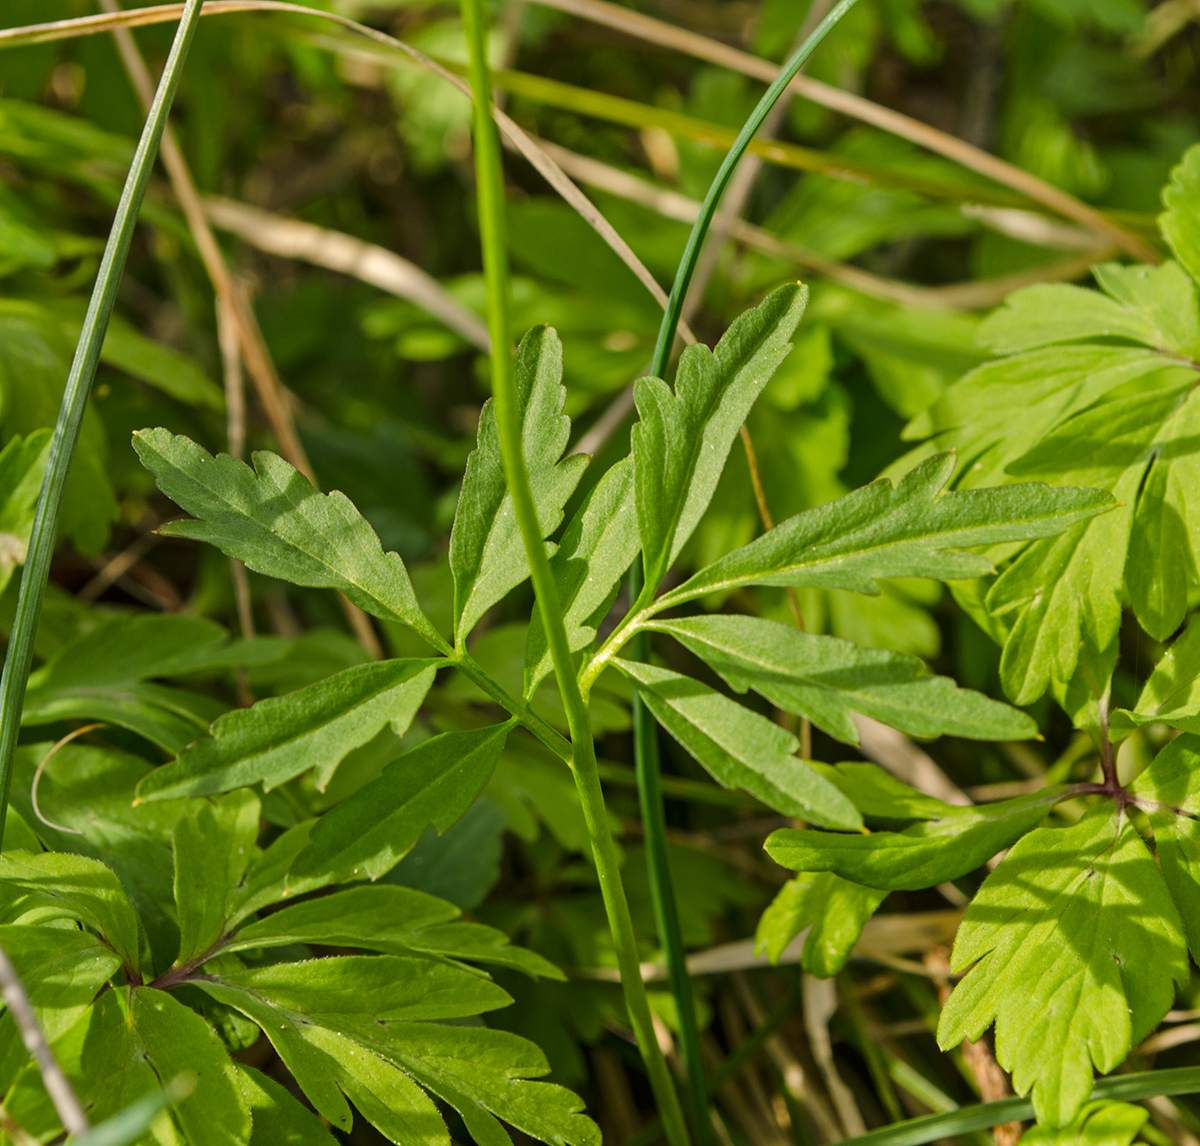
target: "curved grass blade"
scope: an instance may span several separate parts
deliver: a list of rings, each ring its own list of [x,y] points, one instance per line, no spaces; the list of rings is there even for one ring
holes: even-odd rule
[[[187,1],[119,202],[64,393],[30,539],[13,629],[0,685],[0,840],[2,835],[22,706],[33,655],[33,643],[56,539],[58,518],[64,489],[138,215],[187,54],[201,14],[203,0]]]
[[[667,852],[665,816],[661,787],[656,724],[636,692],[632,702],[634,755],[652,898],[660,941],[663,947],[680,1027],[680,1047],[688,1080],[693,1114],[703,1146],[714,1141],[699,1036]],[[688,240],[662,321],[649,374],[664,380],[689,285],[707,233],[732,174],[767,115],[820,42],[854,4],[856,0],[839,0],[781,71],[744,124],[708,190]],[[631,601],[639,601],[644,588],[643,562],[636,560],[629,578]],[[644,662],[649,659],[649,634],[636,634],[630,647],[630,659]]]
[[[590,713],[576,674],[554,574],[543,541],[535,499],[523,451],[523,430],[517,380],[510,340],[511,302],[506,233],[505,189],[486,53],[483,0],[460,0],[469,51],[471,86],[474,98],[474,136],[479,220],[488,304],[488,321],[493,347],[491,364],[494,411],[501,462],[530,569],[530,574],[571,736],[571,760],[620,971],[627,1009],[670,1146],[689,1146],[690,1140],[675,1087],[657,1038],[641,973],[637,945],[598,772]]]

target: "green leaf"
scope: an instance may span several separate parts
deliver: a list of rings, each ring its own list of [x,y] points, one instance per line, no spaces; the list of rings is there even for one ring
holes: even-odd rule
[[[783,867],[802,872],[828,871],[865,886],[891,890],[917,890],[955,879],[974,870],[1023,836],[1046,816],[1054,803],[1062,799],[1067,789],[1055,788],[1002,802],[965,808],[949,808],[941,818],[922,821],[900,832],[877,832],[866,834],[842,834],[810,830],[780,829],[768,836],[765,847],[769,855]]]
[[[535,1044],[506,1032],[482,1028],[428,1025],[401,1027],[391,1027],[386,1038],[392,1058],[421,1083],[460,1112],[472,1137],[483,1146],[502,1146],[508,1139],[496,1119],[501,1119],[521,1131],[552,1146],[600,1146],[600,1131],[583,1113],[583,1103],[571,1092],[556,1085],[532,1080],[549,1072],[549,1064]]]
[[[860,886],[830,873],[802,873],[786,883],[760,918],[755,937],[755,954],[766,954],[774,965],[795,938],[807,930],[801,957],[801,965],[806,972],[820,978],[830,978],[844,967],[868,920],[886,897],[888,892]]]
[[[56,917],[78,920],[99,934],[132,972],[141,966],[139,922],[125,892],[113,871],[99,861],[81,856],[49,852],[36,855],[18,851],[0,853],[0,886],[8,892],[8,917],[19,922],[19,915],[36,910],[39,923]]]
[[[1159,227],[1176,257],[1194,280],[1200,283],[1200,147],[1193,146],[1185,153],[1181,162],[1171,173],[1171,179],[1162,196],[1166,210],[1159,216]]]
[[[991,740],[1027,739],[1038,734],[1036,723],[1027,715],[973,691],[961,689],[950,678],[924,675],[920,660],[898,653],[867,649],[841,639],[804,632],[792,625],[753,616],[715,615],[656,622],[648,627],[672,636],[703,660],[739,693],[754,690],[780,709],[809,717],[818,728],[847,743],[858,743],[859,735],[851,714],[858,713],[880,720],[912,736],[931,738],[945,734]]]
[[[55,926],[2,925],[0,929],[0,942],[12,963],[48,1041],[52,1042],[77,1022],[104,985],[121,968],[121,961],[108,946],[89,933]],[[11,1040],[24,1058],[25,1052],[10,1019],[5,1019],[5,1041]]]
[[[560,546],[551,560],[570,649],[574,652],[587,646],[595,638],[597,627],[610,606],[621,579],[636,557],[639,547],[632,463],[627,457],[612,467],[598,482],[565,531]],[[529,697],[552,668],[540,612],[534,609],[529,628],[525,658],[524,695]]]
[[[1171,895],[1180,912],[1193,956],[1200,954],[1200,823],[1195,818],[1200,812],[1200,736],[1187,732],[1170,741],[1129,787],[1133,796],[1144,803],[1154,837],[1157,858]]]
[[[1132,521],[1131,505],[1140,475],[1137,467],[1129,469],[1113,491],[1125,504],[1093,524],[1079,524],[1057,538],[1032,544],[1019,555],[993,583],[985,602],[989,611],[1000,618],[1012,614],[1001,660],[1001,680],[1008,695],[1018,704],[1028,704],[1039,698],[1053,681],[1067,682],[1080,664],[1081,652],[1086,644],[1103,651],[1114,641],[1120,625],[1123,572]],[[1104,692],[1105,680],[1092,683],[1096,696]]]
[[[297,855],[287,879],[289,892],[294,893],[331,882],[365,878],[376,879],[391,869],[415,844],[430,824],[443,832],[467,810],[490,778],[513,723],[509,722],[482,729],[445,733],[421,744],[387,766],[381,776],[326,813],[312,830],[311,843]]]
[[[1066,284],[1040,284],[1016,292],[980,326],[979,340],[995,354],[1012,354],[1052,344],[1101,338],[1125,340],[1190,358],[1200,353],[1200,317],[1197,312],[1194,286],[1176,262],[1169,262],[1159,267],[1141,266],[1128,267],[1110,262],[1092,269],[1104,293]]]
[[[481,924],[457,922],[461,913],[455,905],[410,888],[381,884],[351,888],[285,907],[241,929],[221,950],[226,951],[275,947],[299,943],[358,948],[392,954],[421,953],[454,959],[508,966],[555,979],[564,978],[557,968],[532,952],[510,947],[508,938],[501,932]]]
[[[450,541],[450,561],[455,587],[454,606],[456,643],[460,645],[484,613],[529,576],[528,562],[502,465],[493,401],[486,402],[481,413],[476,448],[468,459]],[[570,419],[562,413],[567,391],[562,385],[562,346],[554,330],[542,326],[527,333],[516,353],[515,374],[522,425],[522,452],[542,536],[547,537],[559,527],[566,502],[574,490],[588,461],[581,455],[560,460],[570,434]]]
[[[259,829],[260,801],[252,792],[242,789],[212,802],[200,801],[176,822],[174,830],[174,891],[180,934],[180,946],[176,965],[187,964],[213,947],[225,932],[230,891],[240,885],[252,856]]]
[[[318,1111],[342,1130],[350,1128],[350,1114],[343,1093],[384,1133],[397,1142],[448,1142],[436,1109],[412,1080],[460,1110],[474,1139],[490,1144],[501,1131],[495,1116],[554,1146],[600,1146],[596,1127],[579,1113],[582,1103],[567,1090],[527,1079],[547,1073],[549,1065],[534,1045],[508,1033],[476,1027],[431,1025],[415,1019],[471,1015],[507,1003],[508,995],[479,976],[429,959],[375,956],[326,959],[241,971],[197,983],[201,989],[258,1022]]]
[[[1134,796],[1192,816],[1200,816],[1200,736],[1189,733],[1171,740],[1129,787]]]
[[[189,1073],[197,1079],[194,1091],[170,1110],[190,1146],[243,1146],[251,1131],[251,1115],[229,1055],[214,1030],[201,1017],[163,991],[136,987],[130,994],[129,1010],[132,1023],[132,1053],[142,1053],[163,1086],[181,1074]]]
[[[24,436],[14,435],[0,452],[0,593],[6,588],[16,567],[24,563],[37,500],[48,455],[50,431],[40,430]]]
[[[924,461],[894,485],[884,478],[829,504],[801,513],[706,568],[657,602],[663,609],[711,593],[753,584],[839,588],[875,595],[878,577],[926,577],[943,580],[981,576],[995,571],[990,560],[966,549],[972,547],[1057,535],[1075,523],[1113,508],[1113,496],[1098,490],[1066,488],[1052,489],[1039,483],[942,493],[956,466],[954,454],[939,454]]]
[[[612,664],[630,679],[656,719],[723,787],[744,789],[780,813],[800,816],[824,826],[853,830],[861,825],[861,818],[851,802],[807,763],[794,755],[799,746],[795,737],[772,722],[691,678],[651,665],[614,659]]]
[[[1200,625],[1192,623],[1158,661],[1145,684],[1133,710],[1119,709],[1112,714],[1113,734],[1127,733],[1143,725],[1159,722],[1185,732],[1200,733]]]
[[[102,361],[186,404],[219,411],[225,408],[224,392],[189,357],[140,333],[135,326],[114,315],[110,320],[101,353]],[[82,299],[58,300],[48,308],[59,321],[66,336],[72,344],[78,341],[86,309]]]
[[[805,310],[808,288],[796,283],[775,290],[763,303],[738,317],[712,352],[700,343],[685,349],[678,366],[674,393],[662,379],[643,377],[635,384],[635,398],[641,419],[632,429],[631,442],[639,526],[647,591],[654,591],[696,526],[712,498],[734,439],[754,402],[792,347],[789,341]]]
[[[1119,1103],[1096,1100],[1085,1104],[1072,1122],[1060,1128],[1036,1125],[1024,1133],[1020,1141],[1025,1146],[1129,1146],[1149,1117],[1149,1110],[1127,1103]]]
[[[260,701],[250,708],[229,712],[213,725],[211,736],[194,744],[175,761],[151,772],[138,786],[139,801],[214,794],[261,781],[266,791],[313,768],[318,789],[323,790],[342,759],[390,725],[397,736],[404,734],[432,684],[438,662],[431,660],[392,660],[353,667],[297,692]]]
[[[214,978],[196,984],[213,998],[240,1011],[259,1025],[317,1112],[336,1128],[349,1132],[354,1120],[345,1096],[349,1096],[370,1121],[395,1142],[450,1146],[450,1140],[436,1107],[404,1073],[351,1037],[325,1029],[301,1012],[289,1010],[251,990],[229,985]]]
[[[997,1061],[1011,1073],[1017,1094],[1031,1093],[1038,1120],[1057,1127],[1069,1123],[1092,1092],[1092,1070],[1110,1071],[1148,1034],[1171,1006],[1176,983],[1186,983],[1189,974],[1181,922],[1160,870],[1125,815],[1108,804],[1096,807],[1070,828],[1039,828],[1020,840],[985,882],[968,909],[954,946],[951,969],[968,974],[955,988],[943,1012],[938,1032],[939,1045],[947,1049],[967,1038],[975,1040],[995,1021]]]
[[[143,464],[154,474],[161,491],[197,520],[178,521],[163,527],[162,533],[209,542],[256,571],[297,585],[338,589],[355,604],[374,616],[408,625],[439,650],[446,644],[419,608],[407,571],[398,554],[384,552],[376,534],[349,500],[339,492],[322,495],[288,463],[268,451],[254,454],[255,469],[225,454],[215,458],[194,442],[161,429],[146,429],[134,434],[134,446]]]
[[[902,823],[906,825],[914,821],[936,820],[956,810],[954,806],[924,794],[902,782],[876,764],[851,762],[833,766],[817,763],[812,764],[817,771],[841,790],[858,808],[866,820],[886,824]]]
[[[252,1132],[247,1146],[336,1146],[336,1140],[313,1113],[274,1080],[252,1068],[239,1064],[237,1068],[237,1080],[252,1117]]]

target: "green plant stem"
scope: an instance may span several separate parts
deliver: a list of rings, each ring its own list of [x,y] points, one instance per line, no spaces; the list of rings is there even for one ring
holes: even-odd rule
[[[708,1101],[708,1091],[693,992],[670,867],[661,781],[656,722],[634,691],[632,707],[634,758],[651,897],[658,935],[663,948],[669,984],[675,1002],[680,1052],[688,1083],[688,1093],[695,1132],[701,1146],[711,1146],[715,1139]],[[649,632],[638,632],[630,643],[633,658],[642,662],[650,659]],[[638,558],[630,575],[631,599],[635,599],[640,586],[642,562]]]
[[[924,1116],[845,1140],[842,1146],[921,1146],[942,1139],[986,1129],[1006,1122],[1025,1121],[1033,1118],[1032,1102],[1026,1098],[1008,1098],[994,1102],[963,1107],[946,1113]],[[1200,1093],[1200,1068],[1188,1067],[1114,1076],[1096,1081],[1093,1098],[1113,1101],[1136,1101],[1151,1097]]]
[[[645,841],[648,875],[658,934],[664,953],[680,1031],[680,1048],[685,1065],[697,1134],[703,1146],[708,1146],[714,1140],[692,990],[668,860],[665,815],[662,796],[656,724],[635,690],[632,702],[634,758]],[[650,373],[664,380],[685,299],[705,237],[735,169],[767,115],[818,44],[857,0],[840,0],[786,64],[741,129],[709,189],[688,240],[661,324]],[[643,563],[639,556],[629,575],[631,612],[636,612],[654,593],[658,585],[644,584]],[[636,632],[631,643],[631,657],[642,662],[649,658],[649,634]]]
[[[570,730],[573,769],[616,952],[629,1015],[670,1146],[690,1146],[687,1129],[671,1076],[656,1038],[637,951],[637,945],[599,777],[589,710],[577,681],[554,579],[546,552],[522,452],[522,429],[511,348],[510,296],[503,177],[498,136],[494,126],[482,0],[460,0],[470,56],[470,75],[474,98],[475,148],[478,207],[491,338],[493,395],[504,470],[531,570],[532,580]]]
[[[57,529],[63,495],[112,311],[142,202],[189,47],[197,27],[203,0],[187,0],[169,55],[118,204],[67,381],[50,448],[48,463],[35,513],[9,646],[0,683],[0,838],[2,842],[19,727],[40,612],[57,537]]]
[[[572,744],[544,719],[532,711],[527,703],[514,697],[486,672],[466,651],[451,653],[457,667],[474,683],[564,761],[570,764],[573,758]]]

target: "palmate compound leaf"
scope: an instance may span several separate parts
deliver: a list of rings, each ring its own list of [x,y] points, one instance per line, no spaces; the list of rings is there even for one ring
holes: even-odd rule
[[[880,831],[867,834],[845,834],[804,829],[779,829],[769,836],[765,845],[768,854],[783,867],[802,872],[831,872],[861,885],[888,890],[917,890],[956,879],[977,868],[1034,828],[1064,795],[1064,789],[1054,788],[998,803],[959,808],[949,806],[941,817],[923,820],[900,832]],[[836,783],[838,769],[825,766],[819,770]]]
[[[531,1080],[548,1072],[548,1064],[535,1045],[509,1034],[480,1027],[448,1026],[423,1020],[469,1016],[507,1004],[508,995],[478,975],[430,959],[376,956],[332,958],[239,971],[200,982],[199,986],[217,1000],[242,1012],[262,1027],[316,1109],[337,1128],[349,1130],[352,1117],[347,1098],[392,1142],[449,1145],[448,1133],[427,1090],[460,1112],[472,1137],[483,1146],[498,1146],[509,1141],[497,1118],[553,1146],[599,1146],[599,1131],[581,1112],[582,1103],[568,1090]]]
[[[1094,271],[1103,294],[1072,288],[1018,292],[980,330],[1003,357],[966,374],[905,429],[905,435],[961,451],[963,486],[1036,478],[1055,484],[1089,485],[1112,490],[1122,509],[1021,551],[991,588],[984,607],[960,598],[1005,643],[1001,673],[1006,692],[1019,703],[1030,703],[1050,687],[1077,719],[1082,705],[1103,694],[1115,660],[1123,597],[1126,593],[1140,624],[1156,639],[1164,639],[1179,627],[1197,582],[1196,526],[1200,455],[1196,448],[1200,404],[1194,391],[1200,342],[1196,290],[1176,263],[1156,268],[1101,266]]]
[[[493,399],[482,408],[475,449],[468,459],[450,540],[450,564],[454,579],[455,642],[461,645],[485,611],[530,576],[528,562],[501,461],[500,443]],[[570,419],[563,413],[566,391],[562,384],[562,345],[550,327],[538,327],[526,334],[515,355],[515,374],[522,428],[522,452],[542,537],[547,537],[558,528],[566,504],[589,461],[584,455],[561,459],[570,434]]]
[[[1012,1074],[1015,1091],[1031,1095],[1039,1121],[1057,1127],[1070,1122],[1091,1093],[1093,1068],[1107,1073],[1161,1020],[1173,1001],[1176,984],[1186,983],[1189,974],[1183,924],[1162,872],[1124,813],[1105,801],[1069,827],[1037,828],[1019,841],[985,882],[968,908],[953,949],[952,970],[968,973],[954,989],[941,1015],[937,1039],[944,1050],[979,1036],[994,1022],[997,1061]]]
[[[946,453],[928,458],[893,485],[889,479],[876,481],[824,506],[794,516],[747,545],[728,554],[658,600],[657,607],[668,608],[711,593],[751,585],[837,588],[875,595],[879,578],[922,577],[945,580],[983,576],[995,570],[990,561],[970,548],[1057,535],[1076,523],[1112,509],[1117,504],[1110,494],[1095,489],[1053,488],[1037,483],[996,488],[943,492],[956,467],[955,455]]]
[[[161,532],[211,543],[257,572],[299,585],[337,589],[368,614],[410,626],[436,648],[443,649],[446,644],[419,607],[407,570],[396,552],[385,553],[375,532],[350,501],[340,491],[322,495],[293,467],[269,451],[254,454],[255,469],[228,455],[213,456],[189,439],[160,428],[138,431],[133,443],[144,466],[154,474],[160,490],[194,518],[165,525]]]
[[[375,662],[351,668],[296,692],[260,701],[250,708],[231,711],[215,722],[210,736],[193,744],[173,762],[151,772],[138,785],[138,800],[162,799],[215,794],[259,782],[268,790],[313,768],[317,787],[323,791],[338,764],[351,751],[371,741],[386,725],[403,736],[432,684],[438,660],[409,659]]]
[[[691,678],[652,665],[613,658],[613,665],[630,680],[657,721],[725,788],[742,788],[775,810],[831,828],[853,831],[862,826],[861,817],[851,801],[807,762],[794,755],[800,746],[796,738],[778,725]]]
[[[662,379],[643,377],[635,384],[635,399],[641,418],[632,430],[631,441],[638,519],[647,588],[656,588],[700,520],[713,495],[734,439],[756,399],[793,347],[789,341],[805,310],[808,289],[797,283],[779,288],[758,306],[744,313],[732,324],[713,351],[699,344],[686,348],[680,360],[673,392]]]
[[[870,917],[886,897],[887,891],[864,887],[827,872],[801,874],[787,882],[761,916],[755,935],[755,951],[776,963],[793,940],[805,932],[800,962],[804,971],[819,978],[829,978],[842,970]]]
[[[622,578],[638,553],[639,542],[632,461],[627,457],[612,467],[599,481],[564,532],[560,546],[551,560],[570,649],[574,652],[587,646],[595,638],[597,626],[611,605]],[[551,670],[551,659],[539,610],[534,610],[529,627],[525,659],[524,696],[530,696]]]
[[[763,618],[738,615],[712,615],[657,622],[648,627],[673,637],[703,660],[739,693],[753,690],[783,710],[808,717],[819,728],[846,743],[859,743],[859,734],[851,713],[867,715],[913,736],[931,738],[945,734],[988,740],[1026,739],[1037,735],[1037,724],[1025,714],[974,691],[959,688],[950,678],[925,675],[919,659],[897,653],[863,648],[847,640],[803,632],[793,626]]]

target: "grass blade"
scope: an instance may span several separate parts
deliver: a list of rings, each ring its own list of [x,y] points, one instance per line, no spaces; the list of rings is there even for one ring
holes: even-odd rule
[[[1015,1097],[984,1104],[973,1105],[948,1112],[920,1117],[846,1140],[841,1146],[924,1146],[928,1143],[989,1128],[1006,1122],[1030,1120],[1033,1116],[1032,1104],[1029,1099]],[[1186,1067],[1115,1076],[1099,1080],[1092,1093],[1096,1099],[1134,1101],[1152,1097],[1200,1093],[1200,1067]]]
[[[689,1093],[699,1135],[704,1146],[714,1141],[698,1028],[668,856],[656,723],[635,691],[632,703],[634,737],[633,746],[652,900],[680,1028],[680,1047],[689,1085]],[[737,165],[772,108],[821,40],[856,1],[840,0],[787,63],[744,124],[711,185],[690,234],[663,318],[649,374],[664,380],[689,285],[707,233],[719,203]],[[643,561],[638,559],[630,574],[630,601],[639,602],[644,588]],[[650,653],[648,632],[636,634],[629,649],[632,660],[647,661]]]
[[[688,1146],[690,1140],[674,1085],[657,1039],[641,972],[634,931],[600,783],[589,709],[577,679],[555,580],[545,548],[523,452],[523,428],[510,339],[511,303],[507,253],[504,182],[486,55],[483,0],[460,0],[470,55],[470,76],[474,99],[474,134],[478,205],[491,339],[493,396],[502,464],[529,564],[535,594],[571,734],[572,765],[619,965],[628,1011],[670,1146]]]
[[[66,481],[138,215],[187,54],[199,20],[204,0],[188,0],[119,202],[64,393],[30,539],[10,643],[0,683],[0,841],[2,836],[22,707],[33,654],[33,644],[57,534],[57,524]]]

